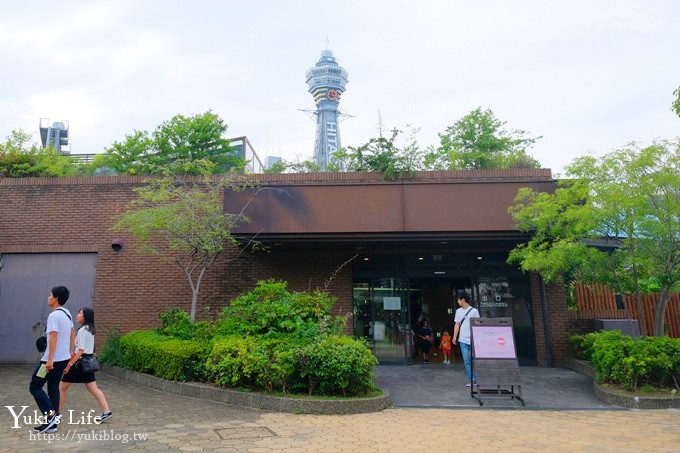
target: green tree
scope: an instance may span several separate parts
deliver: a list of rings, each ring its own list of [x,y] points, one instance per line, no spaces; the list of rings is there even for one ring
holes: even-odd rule
[[[379,136],[370,139],[365,144],[355,147],[342,148],[333,154],[331,162],[325,171],[330,172],[379,172],[383,174],[384,179],[393,180],[398,177],[403,177],[423,168],[423,159],[424,153],[420,148],[417,141],[418,128],[412,128],[404,146],[399,146],[398,139],[403,132],[394,127],[387,136],[379,119],[378,126]],[[318,172],[323,171],[315,161],[311,160],[298,161],[280,161],[267,170],[267,173],[282,173],[287,171],[299,173]]]
[[[212,266],[228,244],[242,247],[241,252],[232,259],[236,259],[247,246],[256,248],[260,245],[254,240],[244,242],[230,233],[239,223],[250,221],[244,214],[245,206],[241,212],[235,213],[224,212],[221,194],[225,191],[242,191],[250,186],[241,176],[230,174],[211,176],[207,174],[213,167],[212,162],[195,161],[196,165],[204,168],[204,177],[198,180],[188,180],[183,176],[178,176],[174,168],[167,168],[164,174],[160,177],[150,179],[146,185],[135,189],[137,196],[127,211],[122,214],[112,230],[129,232],[139,240],[143,251],[158,253],[153,241],[160,236],[174,253],[174,260],[184,273],[192,290],[191,321],[195,320],[197,303],[202,280],[205,274]]]
[[[0,144],[0,177],[16,178],[27,177],[55,177],[79,174],[79,168],[73,158],[63,155],[56,151],[52,147],[42,148],[33,142],[30,135],[21,130],[13,130],[4,142]]]
[[[323,171],[317,162],[311,159],[306,160],[302,160],[298,159],[294,161],[281,161],[272,166],[269,172],[272,173],[278,172],[279,173],[287,171],[287,172],[298,173],[304,173],[319,172]]]
[[[455,169],[486,169],[509,168],[540,168],[540,163],[526,152],[540,137],[530,138],[524,130],[504,130],[505,123],[497,118],[491,109],[482,110],[479,106],[457,121],[446,129],[445,133],[439,133],[440,144],[438,148],[430,147],[425,157],[425,167],[432,170]]]
[[[282,173],[286,171],[287,167],[287,166],[286,162],[282,159],[282,160],[277,161],[271,165],[269,167],[265,168],[263,172],[267,174]]]
[[[209,111],[204,113],[186,117],[182,115],[177,115],[161,124],[151,133],[144,131],[135,131],[120,142],[115,142],[105,150],[107,158],[102,163],[120,173],[135,174],[161,174],[164,168],[173,168],[181,174],[200,174],[206,169],[205,162],[210,164],[209,170],[213,175],[233,170],[241,170],[246,163],[237,156],[235,148],[230,145],[229,140],[223,137],[228,127],[218,115]]]
[[[150,174],[155,172],[151,162],[150,155],[154,152],[152,139],[147,131],[135,131],[130,135],[126,135],[124,141],[120,142],[114,142],[109,148],[105,149],[104,159],[99,159],[96,163],[104,167],[109,167],[122,174]]]
[[[654,335],[661,336],[665,333],[664,318],[670,292],[680,287],[680,141],[657,141],[642,150],[635,142],[600,158],[588,156],[576,159],[565,169],[571,180],[562,181],[554,194],[536,193],[529,189],[521,189],[510,211],[519,230],[533,233],[529,243],[520,245],[511,252],[509,261],[519,263],[523,270],[540,272],[548,281],[573,277],[610,284],[614,282],[623,290],[635,293],[639,313],[643,313],[640,302],[640,292],[658,288],[657,304],[654,316]],[[606,254],[586,244],[606,239],[619,245]]]
[[[671,109],[673,111],[680,117],[680,87],[674,91],[675,100],[674,98]]]
[[[367,142],[357,147],[348,147],[335,153],[333,166],[329,166],[330,170],[342,168],[347,171],[360,172],[381,172],[386,180],[393,180],[398,177],[404,177],[422,168],[423,153],[420,149],[416,139],[419,129],[412,128],[404,146],[399,146],[398,139],[402,131],[396,128],[389,131],[389,135],[385,135],[380,123],[379,136],[372,138]]]

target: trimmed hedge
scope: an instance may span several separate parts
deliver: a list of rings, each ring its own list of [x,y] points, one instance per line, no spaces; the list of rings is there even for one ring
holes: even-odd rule
[[[120,347],[125,366],[137,371],[150,373],[163,379],[181,381],[202,380],[203,373],[201,364],[210,348],[211,344],[192,340],[175,339],[163,336],[154,331],[136,331],[120,337]]]
[[[674,339],[667,337],[649,337],[637,339],[624,335],[619,330],[614,330],[579,335],[571,337],[570,341],[577,351],[577,357],[590,361],[596,373],[595,379],[599,382],[618,384],[627,388],[636,389],[643,385],[651,385],[657,387],[677,387],[680,380],[680,339]]]
[[[277,391],[284,393],[305,393],[311,395],[343,396],[367,394],[374,389],[374,380],[373,369],[378,362],[364,343],[346,336],[326,336],[317,343],[308,343],[253,337],[241,337],[232,335],[216,341],[206,363],[206,373],[210,380],[221,386],[270,392]]]

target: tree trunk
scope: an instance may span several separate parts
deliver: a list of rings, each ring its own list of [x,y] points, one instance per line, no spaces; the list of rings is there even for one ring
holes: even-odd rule
[[[636,264],[633,264],[633,268],[635,287],[635,301],[636,307],[638,314],[638,319],[640,326],[640,333],[643,338],[647,336],[646,316],[641,300],[641,295],[639,285],[639,281]]]
[[[665,316],[666,308],[668,303],[669,295],[669,290],[668,285],[664,284],[661,289],[658,296],[657,301],[654,320],[654,336],[660,337],[665,335]]]
[[[202,279],[205,273],[209,266],[208,265],[204,265],[195,283],[191,285],[192,288],[192,302],[190,318],[192,322],[195,322],[198,297]],[[189,283],[191,284],[191,278]]]
[[[198,288],[194,289],[192,287],[192,302],[191,307],[190,318],[191,322],[195,322],[196,315],[196,311],[198,296]]]
[[[632,321],[631,313],[623,291],[622,286],[619,279],[617,278],[616,280],[619,293],[626,312],[627,317],[631,334],[631,337],[634,331],[634,325]]]

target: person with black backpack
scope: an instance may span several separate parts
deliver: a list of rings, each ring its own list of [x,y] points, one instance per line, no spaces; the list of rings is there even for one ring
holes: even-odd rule
[[[75,331],[71,314],[63,306],[67,301],[70,294],[68,289],[63,286],[55,286],[50,292],[47,303],[52,310],[47,319],[46,328],[46,348],[40,362],[34,370],[29,387],[30,392],[33,396],[43,416],[44,423],[32,429],[34,433],[52,433],[57,431],[57,426],[61,419],[61,415],[57,413],[60,401],[60,391],[59,386],[64,370],[72,357],[75,340]],[[47,382],[47,393],[42,389]]]

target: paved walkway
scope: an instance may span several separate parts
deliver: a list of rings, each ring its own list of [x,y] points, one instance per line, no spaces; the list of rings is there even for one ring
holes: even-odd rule
[[[440,363],[407,365],[384,365],[376,368],[376,385],[382,389],[388,389],[395,407],[429,408],[479,408],[479,402],[471,397],[469,388],[464,387],[468,381],[462,364],[457,363],[452,366],[446,366]],[[578,409],[582,410],[601,409],[619,409],[598,400],[593,394],[591,378],[570,370],[561,368],[542,368],[530,366],[520,368],[521,393],[526,405],[524,409],[518,401],[505,396],[495,397],[480,395],[485,409],[522,409],[545,410]],[[518,394],[518,388],[513,389]]]
[[[22,452],[67,451],[71,452],[132,450],[143,451],[290,452],[451,452],[455,451],[600,452],[680,452],[680,410],[574,410],[550,411],[536,410],[498,411],[472,406],[468,409],[394,408],[377,413],[339,416],[329,416],[275,413],[248,409],[173,395],[136,386],[100,372],[98,381],[114,412],[114,417],[103,425],[88,424],[82,417],[100,413],[94,400],[81,385],[73,385],[67,407],[73,412],[65,414],[56,437],[29,435],[30,424],[19,418],[19,429],[13,429],[14,419],[6,408],[0,407],[0,451]],[[27,389],[32,367],[0,366],[0,401],[3,407],[28,405],[31,413],[36,407]]]

